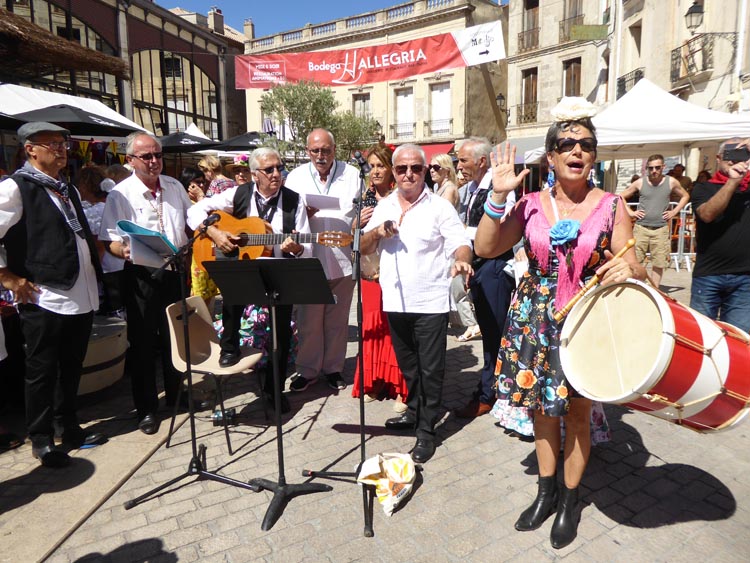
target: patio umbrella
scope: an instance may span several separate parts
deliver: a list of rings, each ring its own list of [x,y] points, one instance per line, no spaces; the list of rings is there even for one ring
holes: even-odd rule
[[[140,130],[127,124],[66,104],[61,104],[13,115],[12,117],[28,122],[33,121],[41,121],[53,123],[68,129],[73,136],[123,137]]]
[[[8,115],[4,113],[0,112],[0,129],[5,130],[16,130],[27,121],[21,120],[13,116]]]
[[[158,138],[161,143],[163,152],[168,153],[186,153],[210,149],[216,149],[219,145],[219,143],[210,139],[203,138],[183,132],[179,132]]]
[[[245,150],[249,151],[253,150],[262,144],[262,140],[258,132],[253,131],[251,132],[247,132],[224,141],[220,142],[216,149],[227,151],[232,151]]]

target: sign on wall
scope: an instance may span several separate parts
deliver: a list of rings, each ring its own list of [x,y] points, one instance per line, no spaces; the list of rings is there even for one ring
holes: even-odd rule
[[[497,61],[506,58],[500,20],[448,33],[397,43],[342,50],[298,53],[236,56],[235,61],[236,89],[268,88],[278,84],[303,80],[317,82],[325,86],[359,85],[385,81],[406,79],[419,74],[425,74]]]

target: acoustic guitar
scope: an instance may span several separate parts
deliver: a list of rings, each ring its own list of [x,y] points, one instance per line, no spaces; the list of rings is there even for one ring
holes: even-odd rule
[[[213,241],[205,234],[201,235],[194,243],[193,252],[196,264],[205,271],[202,263],[206,261],[246,259],[255,259],[261,256],[272,256],[273,246],[282,244],[289,236],[299,244],[312,243],[332,247],[342,247],[350,245],[353,240],[352,234],[336,231],[328,231],[320,233],[274,233],[269,223],[257,217],[249,217],[238,219],[224,212],[213,211],[220,216],[217,226],[221,229],[240,239],[237,243],[238,251],[226,256],[222,251],[217,249]]]

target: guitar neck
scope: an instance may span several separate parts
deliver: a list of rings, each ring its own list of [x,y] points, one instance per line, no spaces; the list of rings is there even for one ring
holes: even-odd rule
[[[300,244],[313,243],[317,243],[320,236],[316,233],[295,233],[289,234],[279,233],[263,234],[239,233],[240,241],[237,245],[241,247],[248,246],[270,246],[282,244],[284,240],[290,237],[296,242]]]

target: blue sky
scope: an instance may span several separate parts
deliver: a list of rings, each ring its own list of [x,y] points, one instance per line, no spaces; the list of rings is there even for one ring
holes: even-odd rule
[[[159,5],[168,9],[178,7],[206,15],[212,5],[218,7],[224,15],[225,23],[242,32],[245,18],[251,18],[255,24],[256,37],[259,37],[301,27],[308,23],[315,24],[397,5],[405,2],[397,0],[360,0],[356,2],[341,0],[312,1],[308,0],[278,0],[274,2],[265,2],[242,0],[156,0]]]

